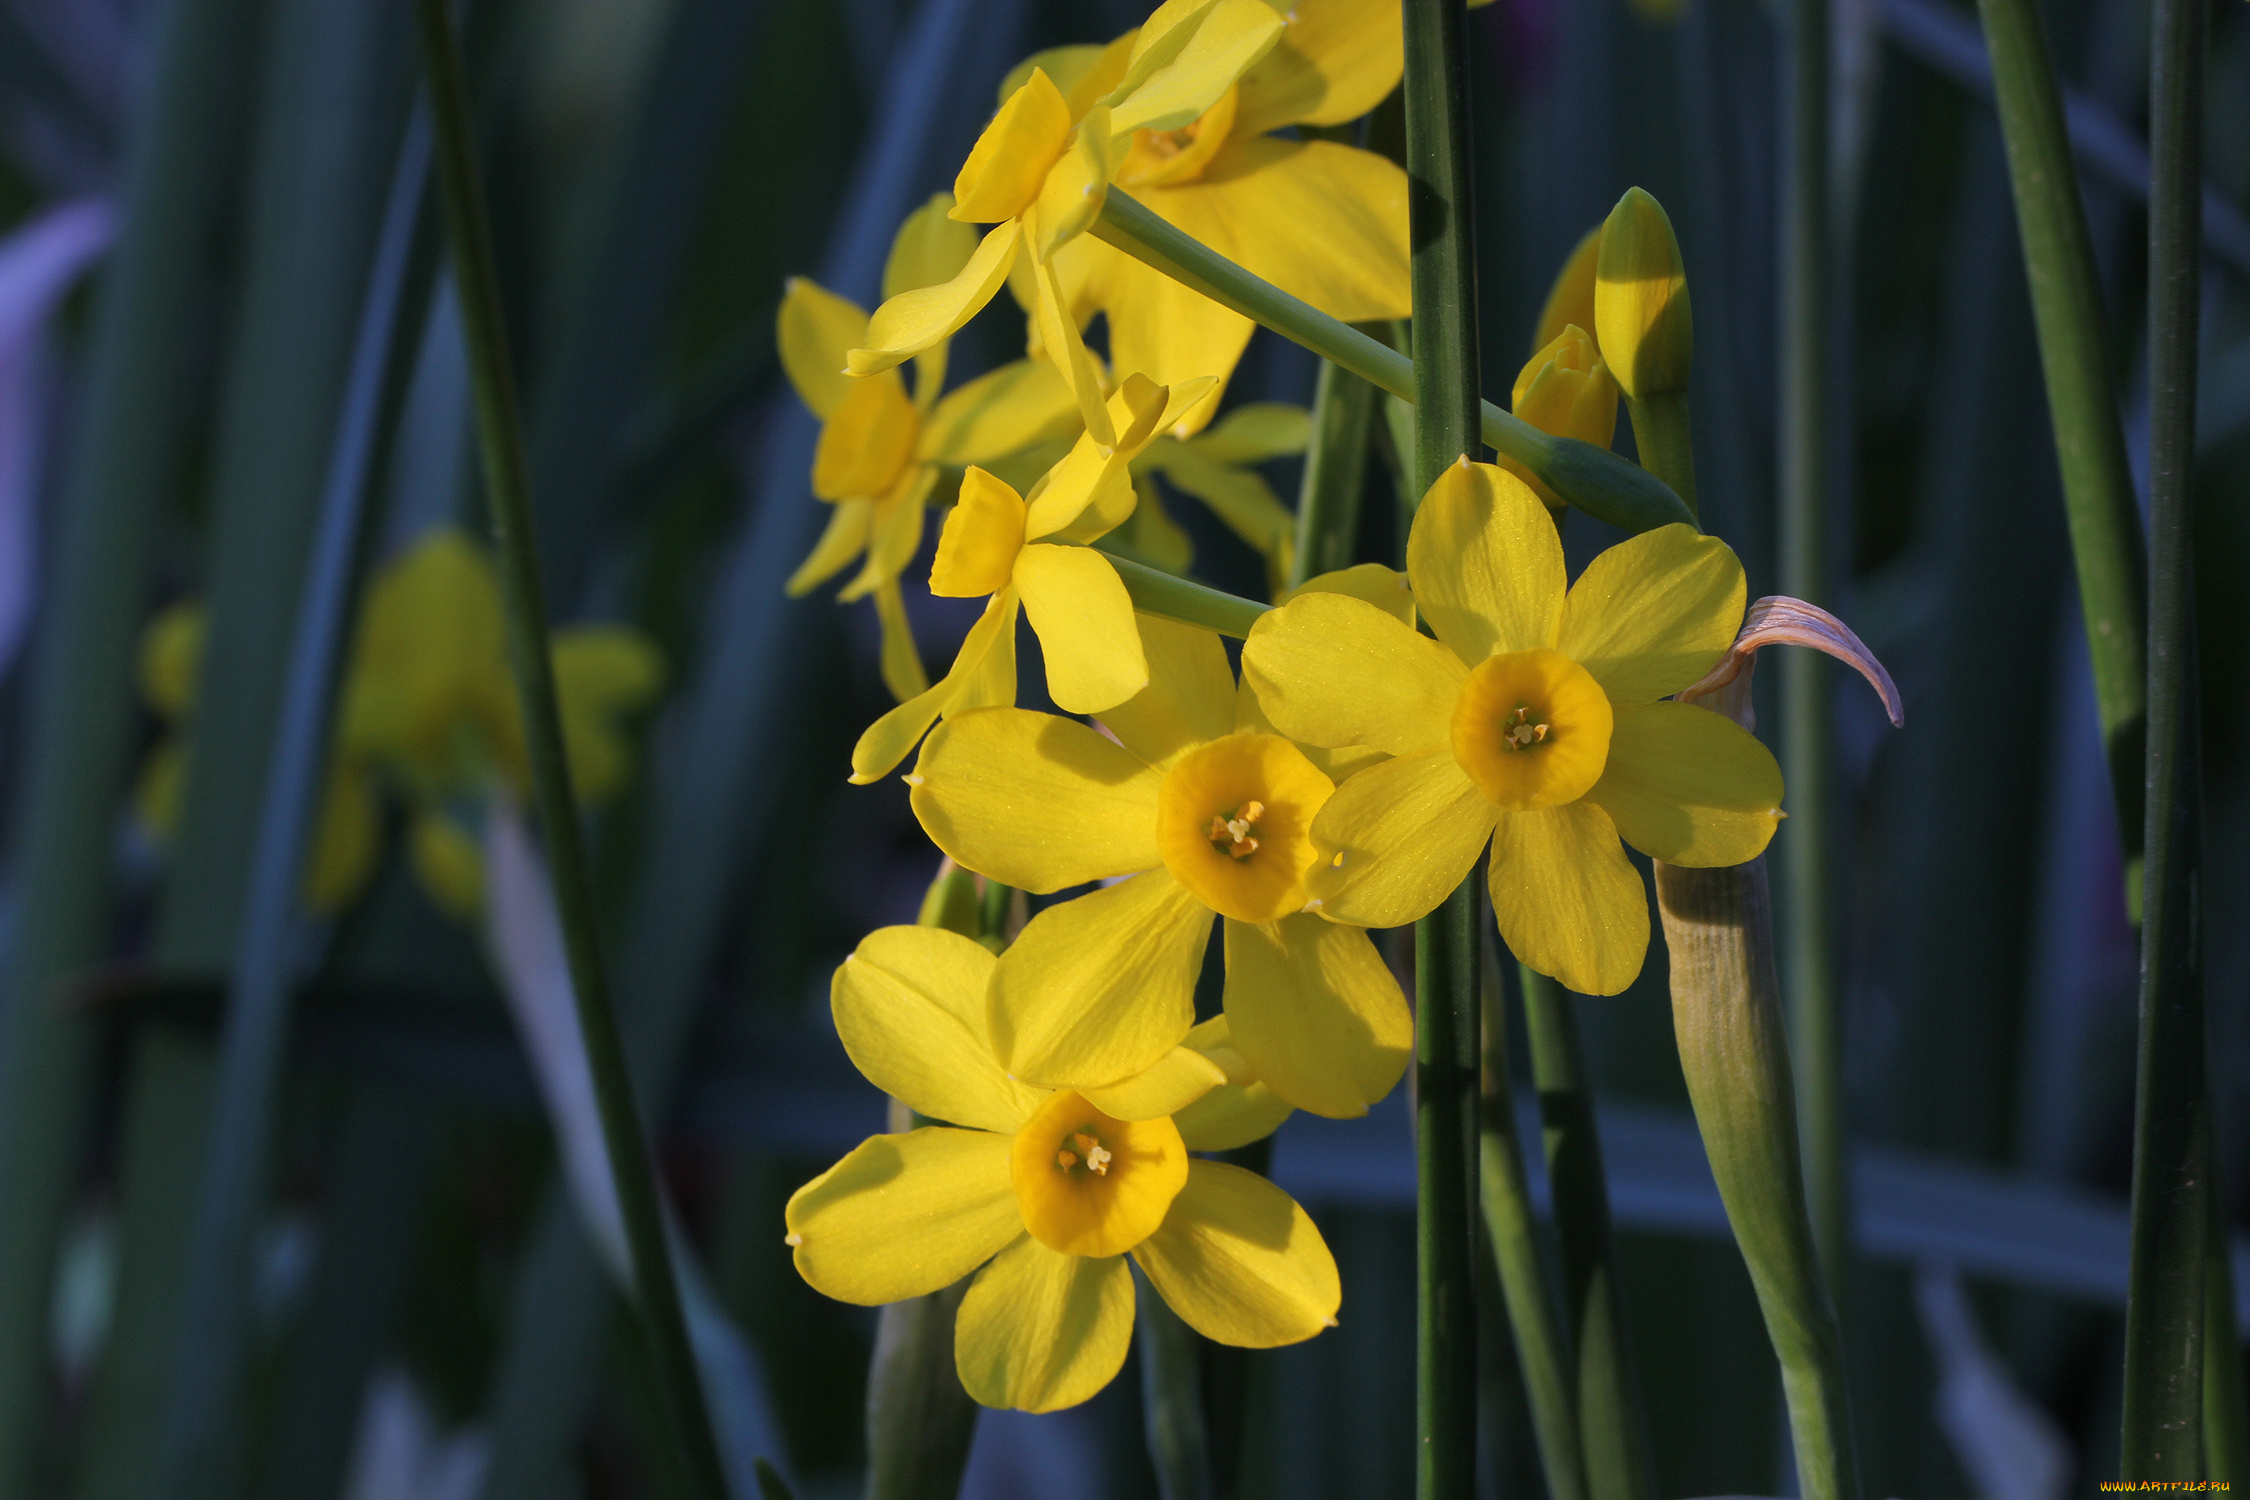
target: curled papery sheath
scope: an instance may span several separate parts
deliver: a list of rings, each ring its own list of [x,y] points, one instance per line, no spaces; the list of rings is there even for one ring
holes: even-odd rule
[[[1696,702],[1727,715],[1748,730],[1756,726],[1750,690],[1756,654],[1764,646],[1778,644],[1798,645],[1821,651],[1855,668],[1879,694],[1893,727],[1904,727],[1903,702],[1887,669],[1847,625],[1823,608],[1789,596],[1766,596],[1749,608],[1738,636],[1724,657],[1699,680],[1676,694],[1679,702]]]

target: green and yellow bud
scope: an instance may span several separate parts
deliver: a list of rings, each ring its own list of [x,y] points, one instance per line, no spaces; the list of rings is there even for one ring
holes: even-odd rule
[[[1608,448],[1614,437],[1619,396],[1618,386],[1587,332],[1575,324],[1567,326],[1525,365],[1514,386],[1512,408],[1515,415],[1538,430]],[[1522,479],[1551,511],[1562,508],[1564,499],[1522,464],[1503,455],[1499,464]]]
[[[1596,332],[1603,357],[1624,395],[1636,402],[1688,390],[1693,338],[1688,288],[1677,241],[1666,212],[1651,195],[1637,187],[1627,190],[1602,227],[1594,291]]]

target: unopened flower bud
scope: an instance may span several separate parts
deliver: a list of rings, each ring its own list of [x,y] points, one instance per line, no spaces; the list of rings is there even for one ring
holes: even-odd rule
[[[1629,189],[1610,214],[1602,229],[1594,296],[1597,335],[1601,353],[1623,393],[1635,402],[1688,390],[1693,338],[1688,288],[1677,242],[1665,211],[1652,196],[1637,187]]]
[[[1525,365],[1513,388],[1513,414],[1540,431],[1609,448],[1614,436],[1619,395],[1617,384],[1588,334],[1577,325],[1568,325]],[[1565,501],[1543,481],[1516,460],[1501,456],[1500,465],[1518,475],[1551,510],[1560,509]]]
[[[1567,326],[1574,324],[1590,333],[1595,327],[1594,285],[1603,227],[1598,224],[1586,232],[1560,268],[1544,304],[1531,346],[1535,360]]]

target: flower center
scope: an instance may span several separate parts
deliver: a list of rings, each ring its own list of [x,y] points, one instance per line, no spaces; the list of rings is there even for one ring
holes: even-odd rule
[[[1318,857],[1308,834],[1314,815],[1333,791],[1333,783],[1287,740],[1271,734],[1235,734],[1205,744],[1182,756],[1167,773],[1158,802],[1158,847],[1168,871],[1210,909],[1235,920],[1264,923],[1303,909],[1304,877]]]
[[[1044,1245],[1063,1253],[1086,1256],[1118,1255],[1140,1243],[1160,1225],[1187,1177],[1188,1158],[1178,1130],[1170,1118],[1128,1122],[1107,1115],[1074,1091],[1060,1091],[1017,1132],[1011,1152],[1011,1176],[1025,1228]]]
[[[1198,179],[1231,133],[1238,102],[1238,86],[1231,86],[1221,99],[1188,125],[1169,131],[1138,130],[1117,175],[1117,182],[1126,187],[1182,183]]]
[[[1558,652],[1544,648],[1493,656],[1472,670],[1457,699],[1452,728],[1453,751],[1460,766],[1498,807],[1522,811],[1575,801],[1593,787],[1605,768],[1614,715],[1607,696],[1583,666]]]

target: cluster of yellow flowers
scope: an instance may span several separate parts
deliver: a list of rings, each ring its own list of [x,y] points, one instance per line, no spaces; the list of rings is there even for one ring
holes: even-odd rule
[[[1151,466],[1202,495],[1212,472],[1304,445],[1302,419],[1252,407],[1205,433],[1251,324],[1086,234],[1113,187],[1323,312],[1355,321],[1407,315],[1406,180],[1380,155],[1276,129],[1351,121],[1391,93],[1402,69],[1394,0],[1171,0],[1114,43],[1043,52],[1018,69],[955,185],[902,229],[883,306],[870,317],[804,282],[791,287],[779,334],[791,376],[825,424],[813,485],[837,512],[800,585],[868,556],[848,594],[875,593],[886,623],[885,671],[902,700],[855,747],[852,780],[881,778],[913,753],[911,806],[932,841],[964,870],[1035,894],[1098,887],[1041,909],[999,953],[932,925],[874,932],[834,977],[834,1018],[849,1054],[870,1080],[934,1124],[871,1139],[792,1198],[786,1219],[799,1270],[821,1292],[865,1305],[930,1293],[976,1272],[957,1315],[957,1369],[978,1402],[1040,1411],[1086,1400],[1118,1371],[1130,1339],[1133,1257],[1159,1294],[1206,1337],[1248,1347],[1296,1342],[1333,1323],[1341,1295],[1333,1259],[1304,1211],[1261,1176],[1191,1155],[1260,1140],[1293,1109],[1354,1118],[1398,1084],[1412,1049],[1412,1014],[1368,930],[1408,924],[1434,909],[1484,854],[1499,933],[1523,961],[1586,994],[1616,994],[1638,975],[1649,939],[1648,897],[1623,845],[1684,865],[1734,865],[1761,853],[1780,815],[1781,777],[1767,750],[1725,716],[1669,700],[1723,658],[1744,617],[1744,574],[1725,544],[1675,524],[1615,546],[1568,585],[1550,492],[1519,468],[1460,460],[1419,501],[1404,574],[1368,564],[1311,580],[1258,620],[1235,670],[1212,632],[1140,613],[1096,542],[1134,523]],[[1631,342],[1674,310],[1645,279],[1597,296],[1592,235],[1559,283],[1514,404],[1535,426],[1607,446],[1619,397],[1595,325]],[[963,469],[936,548],[930,591],[988,602],[943,680],[922,687],[897,582],[948,465]],[[1030,313],[1030,355],[940,399],[945,343],[1007,281]],[[1040,639],[1050,697],[1074,719],[1015,707],[1018,610]],[[1224,1014],[1198,1025],[1193,997],[1216,916],[1223,934]],[[1237,507],[1281,556],[1287,513]],[[1108,372],[1080,337],[1097,313],[1108,320]],[[912,399],[895,370],[919,362]],[[974,244],[960,222],[998,224]]]
[[[362,893],[380,861],[385,789],[407,808],[409,857],[420,883],[440,909],[466,922],[483,908],[484,870],[477,833],[483,800],[496,785],[527,798],[530,775],[517,697],[505,658],[505,626],[498,580],[487,552],[455,527],[438,527],[419,539],[370,579],[341,689],[325,789],[306,865],[305,898],[315,911],[335,914]],[[630,628],[598,625],[562,629],[553,638],[554,669],[574,787],[582,805],[598,805],[624,790],[633,756],[622,721],[655,699],[663,680],[663,660],[652,643]],[[143,637],[140,674],[143,696],[167,728],[141,772],[137,801],[141,822],[159,840],[173,833],[192,746],[192,722],[206,624],[201,602],[190,599],[160,613]]]

